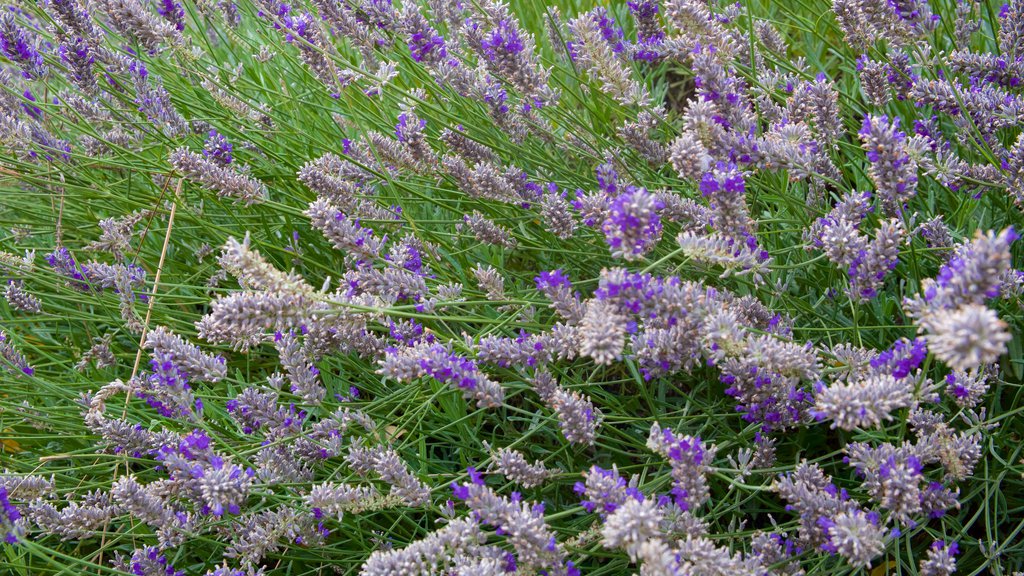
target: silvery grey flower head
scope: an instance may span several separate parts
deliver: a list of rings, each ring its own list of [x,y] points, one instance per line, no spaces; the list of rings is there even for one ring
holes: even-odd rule
[[[150,526],[159,530],[161,543],[168,546],[180,544],[192,528],[190,518],[183,512],[168,505],[164,498],[154,486],[144,486],[131,476],[123,476],[115,481],[110,491],[111,500],[117,507]]]
[[[912,403],[913,382],[905,378],[897,379],[888,374],[873,374],[860,377],[852,374],[847,381],[834,383],[826,387],[823,383],[818,383],[816,387],[814,408],[811,413],[817,420],[832,419],[831,427],[846,430],[852,430],[856,428],[876,428],[881,426],[882,422],[893,418],[892,412],[900,408],[907,407]]]
[[[550,308],[554,309],[559,316],[572,326],[578,325],[582,321],[585,311],[585,307],[579,298],[578,292],[574,293],[572,283],[561,269],[543,271],[534,278],[537,289],[547,297],[552,302]]]
[[[34,368],[31,367],[24,356],[14,345],[8,333],[0,329],[0,360],[2,360],[2,366],[7,372],[17,376],[23,374],[31,376],[34,375]]]
[[[456,229],[461,231],[463,224],[469,229],[476,241],[502,247],[510,250],[515,248],[517,244],[516,239],[510,234],[509,230],[484,217],[480,212],[474,211],[472,214],[463,216],[463,222],[458,224]]]
[[[98,8],[106,12],[115,28],[123,35],[138,41],[149,50],[154,51],[158,50],[163,43],[175,44],[181,41],[181,33],[174,25],[152,13],[138,0],[100,0],[96,3]]]
[[[315,290],[298,274],[281,272],[264,258],[258,251],[252,248],[250,236],[247,232],[241,243],[233,237],[229,237],[222,249],[218,262],[222,268],[237,278],[241,286],[248,290],[292,294],[299,296],[311,296]]]
[[[910,524],[915,516],[923,512],[922,483],[924,479],[922,472],[923,466],[932,459],[925,451],[930,447],[919,447],[905,443],[898,447],[885,443],[873,448],[861,441],[847,446],[847,461],[864,480],[863,486],[871,496],[882,508],[890,511],[894,519],[903,524]]]
[[[193,381],[201,381],[216,382],[224,378],[227,372],[226,363],[223,356],[215,356],[205,353],[197,346],[188,342],[165,327],[159,326],[148,332],[144,344],[144,348],[152,350],[152,354],[171,358],[184,374]]]
[[[698,262],[711,266],[720,266],[723,270],[721,277],[749,275],[750,279],[757,284],[763,283],[771,262],[771,257],[757,246],[746,242],[738,242],[733,238],[717,233],[708,234],[687,230],[679,234],[676,239],[684,254]]]
[[[309,301],[300,295],[283,293],[241,292],[216,298],[211,304],[211,311],[195,323],[199,337],[213,343],[226,343],[240,350],[246,350],[263,342],[267,332],[285,330],[301,326],[309,317]]]
[[[176,570],[168,561],[165,554],[161,553],[161,549],[155,546],[148,546],[144,548],[134,550],[130,556],[125,556],[121,552],[117,552],[111,562],[114,567],[121,571],[140,576],[185,576],[184,571]]]
[[[496,336],[483,336],[477,344],[477,359],[504,367],[515,366],[521,368],[542,366],[556,359],[566,359],[575,357],[578,347],[575,328],[558,323],[554,326],[551,332],[528,336],[524,331],[516,338],[507,338]]]
[[[351,218],[325,198],[319,198],[310,204],[308,209],[304,214],[308,216],[312,225],[321,231],[337,250],[344,251],[348,260],[360,263],[371,263],[378,258],[386,238],[375,237],[373,229],[361,225],[359,218]]]
[[[926,558],[921,560],[919,567],[919,574],[922,576],[951,576],[956,570],[956,556],[959,552],[959,546],[955,541],[948,544],[942,541],[934,541],[928,550]]]
[[[312,487],[309,492],[304,498],[306,504],[313,508],[314,514],[318,517],[322,514],[335,515],[340,523],[345,512],[352,512],[357,513],[372,499],[378,497],[377,491],[371,486],[357,486],[341,483],[322,483]]]
[[[502,301],[507,299],[504,290],[504,279],[498,270],[491,265],[485,265],[478,262],[472,271],[477,280],[480,287],[486,294],[488,300],[495,301]]]
[[[26,515],[38,528],[47,533],[58,535],[65,540],[90,538],[100,531],[104,525],[121,512],[119,507],[111,503],[109,494],[98,491],[86,494],[81,503],[71,501],[59,511],[50,501],[40,498],[33,500],[27,506]]]
[[[956,309],[941,309],[931,314],[920,322],[921,329],[929,331],[925,336],[930,351],[938,358],[956,371],[974,370],[996,361],[1007,349],[1007,344],[1012,338],[1006,323],[999,318],[996,312],[981,304],[967,304]]]
[[[917,163],[910,154],[907,143],[907,135],[899,129],[899,117],[894,118],[891,123],[886,116],[878,116],[866,115],[859,133],[870,164],[869,174],[875,186],[884,210],[888,214],[900,213],[907,202],[915,196],[917,184]]]
[[[621,548],[625,550],[632,560],[636,560],[643,544],[650,540],[659,538],[661,534],[659,527],[663,516],[662,512],[653,499],[649,498],[628,498],[606,518],[601,531],[603,545],[608,548]]]
[[[392,549],[388,548],[375,550],[364,563],[359,574],[363,576],[389,576],[397,574],[406,574],[412,576],[424,576],[438,573],[453,565],[456,557],[463,555],[477,555],[487,539],[477,520],[470,518],[456,518],[438,530],[429,533],[425,538],[413,542],[401,549]]]
[[[383,481],[391,485],[391,493],[410,506],[422,506],[430,501],[430,488],[413,474],[406,463],[401,460],[398,454],[393,448],[380,445],[368,448],[363,446],[361,442],[353,442],[346,457],[346,461],[357,473],[364,475],[370,471],[377,473]]]
[[[802,461],[793,472],[778,477],[773,485],[773,490],[789,503],[787,507],[800,515],[799,541],[812,546],[820,546],[829,542],[831,537],[828,531],[828,520],[843,512],[852,513],[858,509],[857,504],[850,499],[845,489],[839,489],[817,464],[812,464]]]
[[[99,239],[90,243],[87,247],[88,250],[105,251],[113,254],[116,259],[123,261],[126,254],[132,250],[131,244],[141,234],[134,229],[142,220],[153,215],[151,211],[136,211],[120,217],[113,217],[101,219],[98,224],[102,232]]]
[[[671,574],[727,574],[739,576],[757,576],[766,573],[766,567],[758,555],[746,557],[741,553],[733,553],[726,547],[718,547],[713,540],[707,537],[688,535],[684,540],[680,540],[678,544],[679,571]]]
[[[281,365],[287,374],[290,385],[291,392],[297,395],[305,402],[311,404],[320,404],[326,395],[327,390],[321,382],[319,377],[320,371],[312,362],[301,342],[292,330],[275,332],[274,343],[278,351],[281,361]]]
[[[16,22],[16,11],[5,11],[0,17],[0,51],[6,58],[20,67],[23,75],[26,79],[39,79],[44,77],[49,73],[43,57],[39,50],[40,38],[27,31]]]
[[[954,245],[954,241],[951,235],[948,227],[943,220],[943,215],[940,214],[924,222],[914,229],[914,233],[921,236],[929,247],[945,248],[949,248]]]
[[[966,304],[983,304],[986,299],[999,296],[1001,278],[1011,266],[1010,245],[1019,237],[1011,226],[998,234],[991,231],[984,233],[976,231],[974,239],[959,246],[952,257],[944,264],[936,278],[922,280],[922,294],[904,301],[904,308],[909,315],[921,321],[937,310],[958,308]]]
[[[664,116],[664,109],[660,108],[653,111],[642,110],[637,115],[637,120],[625,123],[618,131],[619,136],[624,140],[638,153],[652,165],[660,166],[668,160],[669,151],[664,144],[654,138],[654,131],[658,125],[659,116]]]
[[[620,359],[625,343],[627,318],[617,313],[613,305],[604,300],[593,299],[587,301],[585,313],[579,327],[580,355],[592,358],[594,362],[600,365],[607,365]]]
[[[584,70],[601,81],[603,91],[615,100],[624,105],[638,105],[643,106],[648,103],[650,96],[645,86],[633,79],[631,72],[616,55],[606,40],[597,11],[592,11],[569,21],[569,28],[574,38],[573,47],[577,55],[575,61]]]
[[[23,282],[19,280],[9,280],[4,292],[4,296],[12,310],[16,310],[33,314],[41,313],[42,307],[40,299],[25,290]]]
[[[531,380],[532,384],[544,403],[555,412],[563,434],[569,442],[587,445],[593,445],[596,438],[596,432],[603,418],[601,411],[594,406],[590,398],[576,391],[570,391],[559,385],[552,375],[543,369],[539,369]]]
[[[252,567],[260,563],[267,554],[277,550],[284,544],[300,543],[306,545],[315,545],[323,542],[324,536],[317,520],[312,515],[284,507],[277,507],[245,515],[231,526],[230,543],[223,555],[227,558],[234,558],[247,567]]]
[[[492,460],[489,466],[488,470],[504,475],[510,480],[526,488],[532,488],[543,484],[554,474],[558,473],[559,469],[549,469],[540,461],[530,464],[522,453],[508,447],[502,447],[492,454]]]
[[[891,101],[890,83],[888,79],[890,72],[890,67],[884,63],[870,59],[866,55],[862,55],[857,64],[862,92],[867,100],[877,107],[884,107]]]
[[[967,408],[976,407],[982,400],[989,388],[988,381],[994,371],[985,369],[970,372],[964,371],[954,371],[945,377],[947,395],[953,398],[957,405]]]
[[[873,523],[863,511],[844,512],[836,515],[831,521],[828,528],[829,537],[835,552],[845,557],[855,567],[864,568],[870,565],[871,561],[883,552],[885,547],[884,536],[886,532],[883,526],[880,526],[876,519]]]
[[[480,12],[467,19],[460,31],[470,47],[478,54],[482,63],[491,74],[505,79],[522,94],[527,103],[541,105],[555,102],[558,96],[557,92],[548,85],[549,71],[541,67],[539,58],[535,50],[534,36],[522,30],[519,22],[505,3],[489,0],[482,3]]]
[[[216,192],[218,196],[235,198],[247,205],[264,201],[268,198],[267,186],[256,179],[229,166],[225,166],[183,147],[174,150],[170,153],[169,160],[172,166],[187,179],[195,181],[203,187]]]
[[[475,362],[456,354],[443,344],[424,340],[413,346],[387,349],[385,356],[380,361],[379,373],[402,382],[410,382],[421,377],[428,376],[457,390],[461,390],[465,399],[476,399],[479,407],[496,407],[501,405],[504,399],[504,391],[499,383],[492,380],[478,368]]]
[[[674,434],[670,428],[663,428],[657,423],[653,423],[647,443],[647,447],[670,460],[676,503],[686,510],[693,511],[703,505],[711,497],[706,477],[718,449],[714,446],[705,446],[699,437]]]
[[[453,483],[452,488],[455,498],[463,501],[481,523],[496,526],[500,535],[504,535],[510,544],[514,547],[520,569],[529,570],[558,570],[563,568],[565,563],[565,552],[557,542],[555,534],[544,521],[544,505],[525,502],[517,493],[510,499],[499,495],[484,483],[483,477],[472,468],[468,468],[471,482],[463,484]]]
[[[602,224],[602,229],[613,256],[622,258],[628,261],[639,259],[656,246],[661,237],[662,227],[659,211],[665,207],[658,198],[643,188],[627,186],[624,191],[610,200],[608,204],[607,216]]]
[[[447,128],[443,129],[439,139],[443,142],[456,154],[472,163],[485,162],[496,163],[501,161],[488,146],[470,138],[460,124],[454,130]]]
[[[362,143],[353,144],[346,140],[343,145],[344,154],[357,160],[362,166],[354,162],[331,153],[327,153],[317,159],[307,162],[298,172],[298,180],[315,192],[318,196],[327,199],[340,209],[347,212],[352,212],[360,201],[356,196],[371,193],[367,185],[372,175],[363,166],[374,166],[373,157]]]

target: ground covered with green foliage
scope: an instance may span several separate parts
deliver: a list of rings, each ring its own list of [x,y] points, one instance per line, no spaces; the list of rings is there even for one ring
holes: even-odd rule
[[[37,0],[6,6],[0,15],[0,386],[0,572],[14,575],[103,574],[229,576],[343,574],[560,575],[1011,574],[1024,569],[1024,456],[1022,452],[1022,242],[1024,187],[1024,4],[963,0],[622,1],[370,0]]]

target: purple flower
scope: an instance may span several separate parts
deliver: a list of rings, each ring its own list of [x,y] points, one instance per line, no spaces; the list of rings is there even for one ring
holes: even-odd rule
[[[46,75],[47,71],[42,54],[38,51],[31,36],[16,23],[14,12],[5,10],[0,16],[0,51],[4,56],[21,67],[23,76],[28,79],[37,79]]]
[[[157,7],[157,12],[173,25],[179,31],[183,31],[185,27],[185,10],[181,3],[174,0],[159,0]]]
[[[662,231],[662,226],[658,211],[664,208],[664,203],[644,188],[628,186],[624,192],[616,197],[610,204],[608,215],[603,224],[602,228],[613,255],[628,260],[638,259],[651,250],[660,239]]]
[[[412,33],[408,41],[408,45],[413,59],[418,62],[432,62],[440,60],[447,56],[447,51],[444,38],[431,27],[424,22],[424,29],[417,30]]]
[[[232,152],[233,146],[226,138],[215,130],[211,129],[205,142],[203,152],[203,156],[222,166],[225,166],[232,163]]]
[[[493,61],[503,55],[512,55],[517,54],[523,51],[525,46],[521,38],[519,29],[515,22],[507,19],[501,19],[498,24],[485,38],[483,44],[483,52],[486,58]]]
[[[7,487],[0,485],[0,528],[3,532],[5,541],[10,544],[16,543],[20,535],[20,526],[17,524],[21,517],[20,511],[10,502]]]
[[[859,133],[870,164],[869,174],[875,186],[885,212],[889,214],[900,213],[907,202],[916,195],[917,177],[917,163],[909,156],[906,134],[899,130],[900,119],[896,116],[890,124],[887,116],[865,115],[862,127]]]

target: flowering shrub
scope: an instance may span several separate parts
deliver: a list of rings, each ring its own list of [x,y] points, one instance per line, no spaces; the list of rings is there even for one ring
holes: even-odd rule
[[[0,16],[0,272],[3,276],[0,341],[0,524],[2,573],[245,576],[315,574],[779,574],[871,572],[936,576],[1023,571],[1022,384],[1020,230],[1024,222],[1024,1],[1000,6],[971,0],[740,2],[638,0],[621,3],[371,0],[202,0],[44,0],[6,7]]]

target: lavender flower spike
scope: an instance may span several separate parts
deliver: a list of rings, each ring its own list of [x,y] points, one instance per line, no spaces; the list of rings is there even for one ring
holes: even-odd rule
[[[810,412],[817,420],[832,419],[832,428],[840,428],[844,430],[879,427],[883,421],[892,419],[892,412],[897,409],[909,406],[912,400],[913,382],[906,378],[897,379],[887,374],[876,374],[846,383],[839,382],[826,387],[819,382],[815,397],[815,408]]]
[[[159,326],[150,331],[147,335],[144,347],[153,351],[153,355],[163,355],[171,358],[187,376],[191,381],[201,381],[216,382],[226,377],[227,370],[224,356],[215,356],[202,352],[198,346],[189,343],[182,338],[163,326]]]
[[[221,197],[233,197],[248,205],[265,200],[268,196],[266,185],[251,176],[229,168],[214,160],[190,151],[183,147],[172,151],[169,157],[170,162],[174,168],[188,179],[195,181],[204,187],[214,191]]]
[[[630,186],[610,203],[607,218],[601,226],[613,256],[622,258],[628,261],[638,259],[651,250],[661,238],[662,226],[658,212],[664,208],[664,204],[654,195],[645,189]]]
[[[891,124],[886,116],[875,116],[869,115],[864,118],[863,127],[859,133],[870,164],[869,174],[876,187],[878,196],[882,199],[883,208],[888,215],[901,212],[905,204],[916,194],[917,178],[917,162],[911,157],[906,134],[899,130],[899,118],[894,118]]]
[[[436,343],[421,342],[414,346],[402,348],[390,348],[380,362],[381,366],[379,373],[402,382],[408,382],[424,376],[428,376],[463,392],[463,396],[468,399],[475,398],[479,407],[496,407],[501,405],[504,399],[504,391],[498,383],[493,381],[485,374],[479,370],[475,362],[454,353],[442,344]]]

